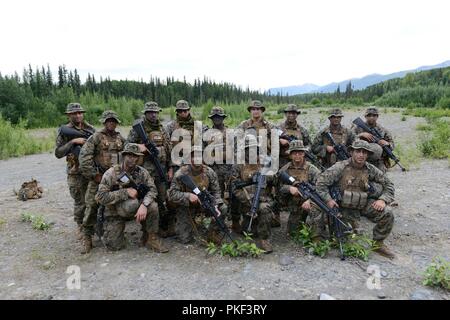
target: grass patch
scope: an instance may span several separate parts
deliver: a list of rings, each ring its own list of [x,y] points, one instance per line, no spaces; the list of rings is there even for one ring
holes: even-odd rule
[[[435,287],[440,287],[450,292],[450,263],[441,257],[435,257],[432,261],[427,267],[423,275],[424,275],[423,285]]]
[[[425,126],[421,126],[420,129],[423,133],[420,138],[419,145],[419,149],[423,156],[427,158],[442,159],[446,158],[450,158],[450,123],[448,120],[440,119],[435,119],[431,120],[428,120],[428,124]]]
[[[55,145],[56,130],[50,137],[36,138],[29,135],[31,134],[25,129],[25,123],[22,122],[14,127],[9,121],[4,120],[0,114],[0,159],[6,159],[12,157],[16,157],[50,151]]]
[[[0,218],[0,231],[2,229],[5,224],[6,226],[6,220],[2,218]]]
[[[224,243],[219,247],[215,244],[211,242],[208,243],[206,250],[208,254],[212,255],[218,253],[222,256],[239,257],[252,257],[256,258],[260,256],[265,251],[257,247],[249,234],[245,234],[245,241],[235,240],[229,243]]]
[[[394,154],[400,159],[400,163],[408,170],[410,170],[412,166],[413,167],[418,165],[422,159],[422,155],[420,151],[417,146],[414,146],[410,144],[405,144],[397,142],[395,146]]]
[[[423,117],[429,119],[436,119],[444,117],[450,117],[450,109],[434,108],[408,108],[403,111],[402,115],[410,115],[416,117]]]
[[[49,229],[51,225],[51,223],[47,223],[44,218],[44,217],[40,215],[36,216],[29,213],[22,213],[21,217],[21,221],[24,222],[30,222],[32,226],[33,229],[38,230],[42,230],[44,231]]]

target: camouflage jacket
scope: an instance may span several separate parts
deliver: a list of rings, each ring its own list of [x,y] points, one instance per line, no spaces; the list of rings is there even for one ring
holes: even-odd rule
[[[236,181],[243,182],[251,182],[254,178],[258,171],[260,171],[262,166],[261,164],[237,164],[232,166],[230,178],[230,182],[232,183]],[[252,205],[253,197],[256,192],[256,183],[239,189],[234,190],[234,194],[241,204]],[[266,175],[266,185],[264,186],[264,190],[261,194],[260,201],[269,201],[272,187],[276,185],[276,175]]]
[[[192,207],[189,201],[189,197],[192,192],[186,188],[186,187],[180,179],[181,176],[185,175],[189,175],[201,190],[207,190],[211,194],[215,201],[215,205],[220,206],[223,202],[217,175],[212,169],[205,165],[202,165],[202,169],[199,174],[193,174],[191,165],[183,165],[174,175],[168,194],[169,201],[173,204],[185,207]]]
[[[393,137],[390,131],[382,126],[378,124],[376,124],[375,128],[380,134],[382,138],[383,139],[390,143],[390,148],[393,150],[395,146],[394,143]],[[358,138],[359,134],[360,134],[365,131],[364,130],[354,124],[353,124],[351,128],[355,136],[355,138]]]
[[[307,129],[297,123],[294,126],[287,121],[283,121],[279,126],[279,127],[283,132],[284,133],[290,135],[294,135],[301,140],[302,140],[304,146],[308,146],[311,144],[311,140]]]
[[[328,187],[329,187],[340,181],[342,177],[344,169],[351,164],[352,159],[342,161],[338,162],[334,165],[322,173],[319,177],[316,184],[316,189],[319,194],[325,201],[329,201],[331,198]],[[383,172],[371,164],[367,162],[365,164],[365,168],[368,172],[368,182],[373,182],[377,183],[381,185],[383,190],[381,196],[377,199],[384,200],[388,204],[394,200],[395,192],[394,184],[391,181]]]
[[[103,205],[107,208],[112,209],[114,205],[129,198],[127,190],[129,186],[120,184],[117,179],[122,170],[121,165],[116,165],[108,169],[105,173],[104,173],[95,198],[99,204]],[[131,177],[137,185],[143,184],[147,186],[149,190],[142,200],[142,203],[147,206],[156,200],[157,194],[157,190],[154,181],[146,169],[137,165],[133,171],[134,172],[129,173]]]
[[[70,149],[75,145],[69,141],[73,140],[65,136],[61,132],[59,128],[56,139],[55,157],[59,159],[66,156],[67,165],[66,170],[67,174],[80,174],[79,163],[78,159],[73,153],[69,153]],[[88,123],[83,121],[83,128],[77,127],[72,122],[68,122],[67,126],[79,131],[84,130],[91,132],[92,134],[95,132],[95,128]]]
[[[106,128],[103,128],[90,137],[86,142],[81,149],[79,160],[81,173],[88,179],[93,180],[98,172],[101,174],[114,165],[120,163],[119,152],[123,150],[125,140],[117,130],[113,135],[107,134]]]
[[[163,168],[167,169],[172,166],[171,159],[171,154],[172,148],[169,135],[164,127],[159,121],[157,125],[153,125],[147,120],[143,117],[142,119],[138,119],[135,123],[142,122],[143,126],[149,140],[153,142],[156,146],[159,152],[158,158]],[[132,127],[126,140],[125,144],[130,143],[135,143],[142,144],[143,142]],[[152,173],[156,172],[155,166],[147,154],[144,159],[143,167]]]
[[[317,168],[312,164],[306,161],[305,162],[305,163],[302,167],[298,168],[294,167],[292,161],[281,168],[280,169],[277,175],[278,178],[281,172],[287,172],[291,175],[292,175],[290,171],[292,171],[290,169],[304,170],[307,180],[311,185],[315,185],[318,178],[320,174],[321,173],[319,169]],[[279,190],[282,195],[290,195],[290,185],[285,184],[281,184],[281,182],[279,182]],[[293,177],[296,178],[298,177]]]
[[[311,151],[319,157],[323,159],[326,158],[327,154],[326,147],[332,145],[331,143],[325,135],[329,132],[331,132],[329,126],[328,126],[318,132],[314,139],[311,147]],[[338,135],[342,135],[342,139],[346,141],[339,141],[333,136],[337,144],[342,144],[348,147],[352,144],[355,139],[355,133],[351,130],[343,126],[341,126],[339,130],[336,132]]]
[[[256,130],[256,134],[258,137],[259,133],[259,130],[263,129],[267,130],[267,153],[270,153],[271,149],[271,130],[273,129],[277,129],[279,128],[275,125],[269,122],[263,118],[258,122],[255,122],[251,119],[246,120],[242,122],[238,125],[236,129],[240,130],[238,129],[244,130],[244,134],[248,134],[247,130],[252,129]],[[235,150],[237,150],[236,144],[235,146]]]

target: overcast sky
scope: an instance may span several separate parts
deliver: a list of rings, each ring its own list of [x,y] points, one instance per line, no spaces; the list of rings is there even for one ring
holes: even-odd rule
[[[70,69],[78,68],[83,80],[88,72],[117,79],[149,79],[151,75],[161,77],[172,76],[181,79],[185,76],[188,81],[205,75],[217,81],[226,81],[260,90],[281,86],[314,83],[319,85],[374,73],[384,74],[439,63],[450,59],[450,0],[406,1],[381,0],[373,1],[351,0],[331,1],[319,0],[310,1],[266,0],[187,1],[175,0],[153,1],[122,0],[118,1],[55,1],[45,0],[35,1],[15,0],[0,2],[0,27],[1,33],[0,72],[7,74],[17,71],[22,74],[23,67],[49,64],[54,70],[62,63]]]

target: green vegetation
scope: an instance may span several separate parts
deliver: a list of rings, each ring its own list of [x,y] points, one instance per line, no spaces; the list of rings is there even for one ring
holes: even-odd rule
[[[335,239],[329,240],[313,241],[311,228],[304,224],[303,224],[295,234],[291,238],[295,243],[300,245],[311,253],[322,258],[325,257],[332,248],[339,248],[339,242]],[[343,251],[346,257],[354,257],[362,260],[367,261],[370,253],[375,249],[375,242],[366,236],[362,235],[352,234],[343,243]]]
[[[209,242],[206,250],[208,254],[212,255],[218,253],[222,256],[239,257],[243,256],[246,257],[259,257],[265,251],[257,247],[255,243],[251,242],[253,241],[250,234],[245,234],[245,241],[235,240],[229,243],[225,243],[218,247],[215,243]]]
[[[49,137],[41,138],[37,138],[30,136],[30,134],[25,128],[24,122],[21,122],[13,127],[10,122],[3,119],[0,114],[0,159],[5,159],[11,157],[26,155],[49,151],[54,147],[55,139],[55,133]]]
[[[450,158],[450,121],[442,119],[431,119],[433,120],[428,120],[428,124],[418,127],[419,130],[423,131],[420,140],[419,145],[419,149],[424,157],[440,159],[445,158]]]
[[[21,217],[21,221],[24,222],[30,222],[33,228],[33,229],[40,230],[47,230],[51,227],[51,223],[47,223],[44,218],[40,215],[36,216],[29,213],[22,213]]]
[[[427,286],[440,287],[449,291],[450,291],[450,263],[441,257],[435,257],[432,261],[427,267],[424,273],[424,277],[423,284]]]

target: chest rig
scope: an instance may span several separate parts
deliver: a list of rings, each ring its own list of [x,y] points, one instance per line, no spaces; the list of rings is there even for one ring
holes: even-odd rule
[[[343,171],[342,176],[339,182],[339,187],[341,191],[342,195],[341,207],[345,208],[354,209],[360,209],[364,208],[367,204],[368,192],[368,186],[369,176],[367,167],[360,168],[355,168],[351,165],[347,165]]]
[[[309,170],[309,165],[305,160],[305,163],[303,167],[302,168],[298,167],[295,167],[291,164],[287,170],[288,174],[295,178],[296,181],[303,182],[308,182]]]
[[[144,121],[144,129],[146,134],[149,139],[149,140],[153,142],[157,148],[159,152],[159,158],[160,162],[165,163],[167,160],[168,156],[164,147],[164,139],[163,130],[161,126],[161,125],[156,126],[156,125],[151,126],[148,122]]]
[[[338,128],[340,129],[335,130],[331,130],[329,131],[336,143],[339,144],[345,145],[348,138],[348,132],[342,127]],[[326,161],[328,165],[329,166],[330,166],[336,163],[338,159],[335,153],[328,153],[327,151],[326,156]],[[326,137],[324,137],[324,144],[327,146],[332,146],[332,144],[330,140]]]
[[[101,171],[105,172],[109,168],[120,163],[120,154],[119,152],[123,150],[123,143],[120,137],[119,133],[117,133],[112,136],[108,135],[104,133],[100,133],[100,142],[97,148],[96,155],[94,159],[97,165],[100,166]]]

